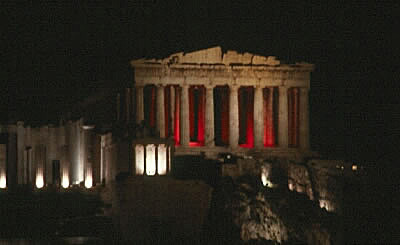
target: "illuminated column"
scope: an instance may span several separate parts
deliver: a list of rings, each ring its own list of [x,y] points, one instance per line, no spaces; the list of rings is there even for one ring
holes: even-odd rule
[[[6,144],[0,144],[0,188],[3,189],[7,187],[7,179],[6,175],[7,165],[7,148]]]
[[[54,178],[53,177],[53,166],[54,168],[52,161],[57,159],[57,149],[56,144],[57,146],[56,130],[54,126],[55,125],[49,125],[48,132],[48,137],[47,156],[48,162],[46,172],[46,183],[50,184],[56,184],[54,183],[53,182]]]
[[[181,145],[183,146],[187,146],[189,145],[190,137],[189,131],[190,127],[189,122],[189,93],[188,95],[189,86],[185,84],[185,85],[182,86],[181,99],[181,121],[180,119],[181,125]]]
[[[18,121],[17,124],[17,183],[20,184],[24,184],[25,180],[24,175],[25,171],[24,164],[25,142],[25,133],[24,124],[22,121]]]
[[[93,153],[94,148],[92,139],[93,135],[92,129],[95,127],[91,125],[84,125],[82,127],[84,131],[84,137],[83,141],[85,145],[84,146],[84,169],[85,187],[87,188],[91,188],[93,184],[93,180],[92,171],[93,170],[92,166],[94,158]]]
[[[140,85],[136,86],[136,115],[137,123],[141,123],[144,119],[144,97],[143,90],[144,86],[143,85]]]
[[[288,91],[287,87],[283,87],[279,87],[279,114],[278,118],[279,122],[278,129],[278,143],[280,147],[288,148],[288,97],[287,93]]]
[[[67,145],[63,145],[65,146],[62,146],[62,153],[63,151],[62,157],[61,170],[62,168],[61,174],[62,172],[61,179],[61,184],[63,188],[68,188],[70,184],[69,177],[69,167],[70,163],[69,158],[68,146]]]
[[[144,150],[144,146],[141,144],[136,144],[138,145],[134,145],[135,155],[135,171],[136,175],[143,175],[145,172],[145,167]]]
[[[163,175],[167,174],[167,148],[165,144],[159,144],[157,150],[158,154],[157,165],[158,165],[157,170],[157,174],[159,175]]]
[[[231,85],[229,88],[230,95],[229,102],[229,139],[230,147],[233,148],[237,148],[238,146],[239,134],[239,128],[238,101],[238,90],[239,86],[235,85]]]
[[[156,152],[156,146],[153,144],[148,144],[150,145],[146,145],[146,153],[145,170],[147,175],[155,175],[156,173],[156,160],[155,156]]]
[[[170,127],[171,129],[170,136],[173,136],[174,134],[174,129],[175,107],[175,86],[170,86],[170,119],[171,117]]]
[[[207,146],[211,147],[215,145],[214,138],[214,107],[213,90],[214,86],[206,86],[206,94],[205,123],[205,138],[206,146]]]
[[[44,178],[45,170],[44,172],[46,161],[46,146],[42,144],[41,144],[37,146],[35,151],[36,169],[36,174],[35,183],[37,188],[41,188],[44,187]]]
[[[259,86],[255,86],[254,101],[254,147],[258,149],[262,149],[263,147],[264,129],[264,125],[263,104],[263,89]]]
[[[30,126],[28,125],[25,129],[25,143],[26,149],[25,147],[26,155],[26,156],[24,160],[24,179],[26,184],[28,184],[32,183],[31,172],[32,174],[32,159],[33,161],[32,154],[32,131]]]
[[[156,105],[157,111],[157,129],[161,138],[165,138],[165,119],[164,94],[164,86],[162,85],[158,85],[157,88],[157,107]]]
[[[300,139],[299,141],[301,150],[302,149],[309,149],[309,95],[308,93],[309,89],[307,88],[300,88],[300,99],[299,97],[300,103],[300,113],[299,117],[300,128],[299,128]]]

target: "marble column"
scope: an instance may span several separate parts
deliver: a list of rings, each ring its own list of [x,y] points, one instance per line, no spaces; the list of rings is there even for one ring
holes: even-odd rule
[[[309,97],[309,92],[308,94],[309,89],[307,88],[300,88],[300,96],[299,100],[300,100],[299,104],[300,110],[299,121],[300,125],[299,130],[300,137],[299,142],[301,150],[302,149],[309,149]]]
[[[235,85],[231,85],[229,88],[230,95],[229,100],[229,143],[231,148],[236,148],[238,147],[239,135],[239,129],[238,100],[238,92],[239,86]]]
[[[176,86],[172,85],[168,88],[170,89],[170,118],[171,120],[169,126],[170,124],[170,137],[173,137],[174,133],[174,129],[175,109],[175,87]]]
[[[157,102],[157,107],[156,105],[157,113],[157,129],[161,138],[165,138],[165,119],[164,94],[164,86],[160,85],[158,85],[157,88],[157,98],[156,96]]]
[[[53,174],[53,167],[54,169],[53,162],[55,160],[57,160],[57,142],[56,129],[54,125],[50,124],[48,128],[48,144],[47,148],[48,164],[47,174],[46,179],[47,179],[47,183],[56,184],[54,183],[53,182],[54,179]]]
[[[205,140],[206,146],[211,147],[215,146],[214,137],[214,103],[213,92],[214,86],[206,86],[206,98],[205,119]]]
[[[84,181],[85,187],[89,188],[92,187],[93,183],[93,169],[94,153],[93,134],[93,130],[94,126],[92,125],[84,125],[82,126],[83,132],[83,141],[85,145],[84,146]]]
[[[285,87],[281,86],[280,88],[279,86],[279,115],[278,122],[279,120],[278,131],[278,143],[279,147],[287,148],[288,146],[288,91],[287,87]]]
[[[273,99],[273,95],[274,87],[269,87],[268,90],[268,95],[267,97],[268,99],[266,111],[266,122],[268,126],[267,129],[267,135],[268,135],[266,144],[269,146],[271,146],[275,145],[275,141],[274,128],[275,127],[274,122],[274,114],[273,103],[274,103]],[[273,138],[272,136],[273,134]]]
[[[263,99],[263,89],[259,86],[255,86],[254,101],[254,147],[258,149],[262,149],[263,147],[264,130]]]
[[[25,142],[25,135],[24,122],[18,120],[17,125],[17,183],[20,184],[25,184],[25,180],[24,175],[25,171],[24,164]]]
[[[136,115],[137,123],[140,124],[144,119],[144,89],[143,85],[140,85],[136,86]]]
[[[181,121],[180,119],[181,125],[181,145],[184,146],[189,146],[190,136],[189,129],[190,131],[189,112],[189,86],[185,84],[185,85],[182,86],[181,95]]]

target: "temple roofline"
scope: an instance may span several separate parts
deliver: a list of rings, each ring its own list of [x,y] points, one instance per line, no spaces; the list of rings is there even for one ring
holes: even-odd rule
[[[173,54],[166,58],[162,59],[146,59],[144,58],[131,61],[131,67],[144,67],[142,66],[150,67],[155,66],[153,67],[167,66],[173,68],[185,67],[200,68],[205,68],[209,67],[214,69],[218,67],[247,67],[258,68],[256,67],[280,70],[289,70],[296,69],[311,71],[314,69],[314,65],[304,62],[297,62],[294,64],[282,64],[280,60],[277,60],[275,56],[269,56],[267,57],[249,53],[248,52],[242,53],[235,51],[228,50],[226,53],[222,53],[222,47],[218,46],[202,50],[186,53],[181,52]]]

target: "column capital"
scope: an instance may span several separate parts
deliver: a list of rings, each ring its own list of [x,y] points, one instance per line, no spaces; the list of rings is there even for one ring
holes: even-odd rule
[[[216,86],[213,84],[205,84],[204,86],[207,90],[212,89],[214,89]]]
[[[232,91],[237,91],[240,87],[240,85],[236,84],[230,84],[232,85],[227,85],[229,86],[229,90]]]
[[[288,90],[290,88],[287,86],[278,86],[279,90],[283,90],[281,91],[285,90]]]
[[[190,85],[186,83],[182,83],[184,84],[180,84],[179,87],[188,88],[190,87]]]

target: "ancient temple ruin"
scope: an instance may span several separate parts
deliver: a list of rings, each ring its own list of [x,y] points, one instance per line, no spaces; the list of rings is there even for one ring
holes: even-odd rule
[[[310,155],[309,136],[309,108],[308,95],[310,87],[310,74],[315,66],[307,63],[283,64],[273,56],[265,57],[247,53],[241,54],[234,51],[223,53],[220,47],[214,47],[209,49],[188,53],[176,53],[164,59],[139,59],[131,62],[135,74],[136,106],[136,123],[143,122],[162,138],[173,138],[176,146],[176,154],[198,154],[203,151],[209,157],[214,157],[221,152],[229,152],[235,154],[245,154],[249,153],[268,156],[302,157]]]

